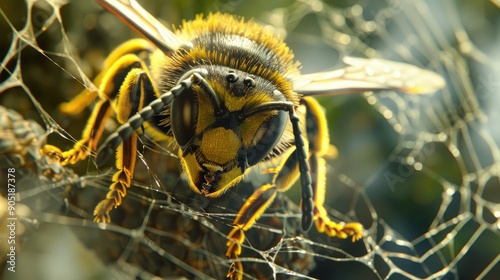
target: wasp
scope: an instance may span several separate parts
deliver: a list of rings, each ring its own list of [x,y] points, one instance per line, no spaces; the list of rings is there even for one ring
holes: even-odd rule
[[[237,260],[241,253],[246,231],[252,226],[280,192],[286,191],[299,179],[301,187],[302,230],[307,231],[314,223],[318,231],[341,238],[351,237],[353,242],[363,237],[363,226],[356,222],[335,222],[329,218],[323,205],[325,192],[326,163],[324,158],[330,147],[327,124],[322,107],[313,96],[357,93],[367,91],[396,90],[412,94],[433,92],[444,86],[444,81],[438,74],[411,65],[377,59],[345,58],[346,67],[337,70],[302,75],[292,52],[282,40],[254,21],[223,13],[213,13],[187,21],[172,31],[168,29],[133,0],[96,0],[104,7],[142,35],[143,39],[133,39],[117,47],[106,59],[103,72],[95,79],[99,87],[98,93],[86,93],[85,97],[79,96],[61,108],[67,112],[77,111],[88,100],[100,96],[80,140],[70,150],[63,152],[52,146],[45,147],[45,151],[57,151],[63,164],[74,164],[97,150],[96,163],[99,168],[115,153],[117,169],[106,197],[97,205],[93,214],[96,222],[111,223],[109,212],[120,205],[130,186],[136,162],[138,133],[143,133],[158,143],[165,141],[173,152],[177,154],[183,171],[187,176],[191,190],[210,198],[218,197],[237,184],[254,168],[265,166],[265,172],[274,173],[270,182],[257,189],[246,201],[237,214],[227,238],[227,257],[233,261],[226,276],[232,279],[242,279],[244,266]],[[98,147],[104,128],[104,124],[113,111],[121,126]]]

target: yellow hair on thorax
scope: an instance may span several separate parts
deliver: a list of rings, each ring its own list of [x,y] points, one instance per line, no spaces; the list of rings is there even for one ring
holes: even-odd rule
[[[177,62],[181,64],[191,61],[206,61],[215,65],[222,65],[249,73],[263,78],[272,82],[285,96],[287,100],[298,103],[298,96],[294,93],[291,81],[300,74],[299,70],[300,64],[294,61],[294,54],[281,38],[253,20],[246,21],[241,17],[217,12],[208,14],[206,17],[199,15],[192,21],[183,21],[182,25],[174,31],[186,41],[191,42],[201,36],[211,34],[223,34],[240,36],[248,39],[254,42],[275,57],[282,70],[278,70],[278,65],[271,67],[267,67],[255,62],[255,57],[245,57],[231,58],[217,50],[208,50],[204,45],[196,45],[181,56],[173,59],[181,59]]]

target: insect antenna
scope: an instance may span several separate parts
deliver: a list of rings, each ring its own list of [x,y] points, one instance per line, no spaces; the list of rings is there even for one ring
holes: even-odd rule
[[[301,187],[301,203],[302,211],[301,226],[303,231],[308,231],[312,225],[313,215],[313,196],[312,181],[311,177],[309,164],[307,160],[307,155],[301,129],[299,123],[300,119],[296,113],[294,108],[292,106],[289,111],[290,119],[292,125],[296,149],[296,154],[299,166]]]

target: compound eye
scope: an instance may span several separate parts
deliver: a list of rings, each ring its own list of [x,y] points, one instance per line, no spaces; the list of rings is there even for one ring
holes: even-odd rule
[[[280,140],[287,123],[289,116],[287,112],[283,111],[279,111],[277,114],[266,121],[262,123],[256,136],[258,139],[253,140],[257,140],[253,146],[247,149],[247,161],[250,166],[254,165],[258,163],[264,159],[277,144]]]
[[[174,137],[179,146],[184,149],[191,141],[194,135],[196,127],[196,123],[198,111],[198,106],[196,96],[192,90],[187,90],[178,96],[174,99],[171,105],[170,120],[171,118],[171,126]]]

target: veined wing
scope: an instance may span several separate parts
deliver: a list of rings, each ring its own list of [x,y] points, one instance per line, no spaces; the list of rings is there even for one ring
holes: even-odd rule
[[[115,15],[160,49],[167,54],[182,46],[188,45],[188,43],[184,42],[162,24],[154,17],[145,10],[134,0],[97,0],[98,3]]]
[[[294,82],[294,90],[300,94],[309,95],[327,95],[346,94],[382,90],[396,90],[412,94],[425,94],[434,92],[445,86],[445,80],[438,74],[409,64],[378,59],[367,59],[361,58],[347,57],[343,60],[348,66],[344,68],[336,70],[303,75]]]

